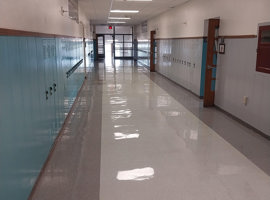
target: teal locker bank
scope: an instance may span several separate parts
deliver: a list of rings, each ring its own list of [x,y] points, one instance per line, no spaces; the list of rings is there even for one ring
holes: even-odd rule
[[[82,64],[72,73],[67,76],[67,72],[83,58],[83,44],[82,39],[66,38],[15,37],[11,36],[0,36],[0,93],[1,97],[0,110],[0,199],[17,200],[22,200],[27,199],[57,135],[71,107],[84,80],[84,70]],[[93,45],[90,41],[87,45]]]

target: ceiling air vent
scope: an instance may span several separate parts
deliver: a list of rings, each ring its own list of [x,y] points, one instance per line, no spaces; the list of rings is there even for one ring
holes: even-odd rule
[[[74,20],[78,23],[79,23],[78,10],[78,0],[68,0],[68,5],[69,15],[70,19]]]

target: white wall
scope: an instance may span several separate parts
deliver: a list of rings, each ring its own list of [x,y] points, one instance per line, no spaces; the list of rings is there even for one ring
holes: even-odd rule
[[[215,100],[215,104],[230,113],[255,127],[266,134],[270,135],[270,74],[256,72],[256,57],[257,39],[225,39],[226,49],[226,53],[223,55],[219,55],[218,59],[217,80]],[[244,96],[249,98],[246,106],[243,102]]]
[[[113,34],[114,30],[113,32],[113,29],[109,29],[107,25],[95,25],[95,33],[98,34]]]
[[[266,134],[270,135],[270,74],[256,72],[256,60],[257,38],[251,38],[249,39],[225,39],[226,49],[225,55],[218,55],[216,96],[215,94],[215,104]],[[172,9],[152,19],[148,20],[148,33],[141,33],[141,29],[140,25],[136,27],[138,39],[149,39],[151,30],[157,30],[156,38],[170,38],[191,37],[204,36],[204,19],[220,17],[221,21],[220,25],[219,34],[224,36],[229,35],[257,35],[257,28],[259,23],[270,22],[270,0],[190,0],[189,2]],[[185,72],[181,71],[181,65],[168,66],[160,59],[157,65],[157,70],[161,73],[185,87],[192,90],[190,84],[196,85],[197,81],[187,80],[191,82],[187,84]],[[177,54],[177,50],[185,47],[179,43],[178,47],[171,48],[171,54],[181,56],[181,54]],[[248,103],[245,107],[243,103],[243,96],[248,96]],[[201,45],[196,46],[201,50]],[[186,55],[186,57],[190,56],[192,59],[192,55]],[[157,50],[160,52],[164,50]]]
[[[150,32],[142,33],[141,29],[142,31],[142,29],[141,25],[136,25],[138,26],[135,26],[134,32],[135,38],[143,40],[147,39],[148,41],[150,38]]]
[[[4,28],[20,30],[37,32],[53,34],[66,35],[71,36],[82,37],[82,25],[77,24],[74,20],[72,20],[68,17],[68,13],[66,13],[62,16],[60,11],[62,5],[65,10],[69,9],[68,8],[68,0],[4,0],[0,0],[0,28]],[[90,32],[90,25],[89,21],[83,13],[81,8],[79,6],[79,14],[80,20],[85,24],[87,36],[89,38],[91,37]]]
[[[145,34],[149,38],[151,29],[152,30],[158,29],[157,34],[158,39],[159,38],[186,37],[203,36],[204,30],[204,20],[210,18],[221,17],[220,35],[238,35],[257,34],[257,24],[263,22],[270,21],[270,0],[190,0],[190,1],[158,16],[152,19],[148,20],[148,34]],[[144,34],[140,34],[140,28],[137,27],[138,38],[146,36]]]

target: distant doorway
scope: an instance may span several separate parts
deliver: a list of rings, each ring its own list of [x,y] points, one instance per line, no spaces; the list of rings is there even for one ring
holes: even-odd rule
[[[114,57],[114,49],[113,45],[114,41],[113,39],[113,35],[105,35],[105,62],[106,66],[111,66],[113,65]]]
[[[117,59],[133,59],[133,34],[115,34],[115,46],[114,50],[115,50],[114,54],[114,58]]]
[[[104,59],[105,57],[105,48],[104,35],[97,35],[97,58],[100,59]]]
[[[155,72],[155,60],[156,54],[155,56],[156,52],[155,37],[156,31],[151,31],[150,34],[150,70],[151,72]]]

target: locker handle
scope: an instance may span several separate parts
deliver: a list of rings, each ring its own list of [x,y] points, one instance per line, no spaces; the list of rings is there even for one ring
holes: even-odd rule
[[[56,83],[53,84],[54,90],[55,93],[56,91]]]
[[[211,69],[216,69],[216,67],[212,67],[208,65],[208,67],[206,68]],[[215,66],[214,64],[213,66]]]
[[[52,95],[52,92],[53,88],[52,87],[48,88],[50,89],[50,95]]]
[[[46,100],[48,100],[48,93],[49,93],[46,89],[45,94],[46,96]]]

